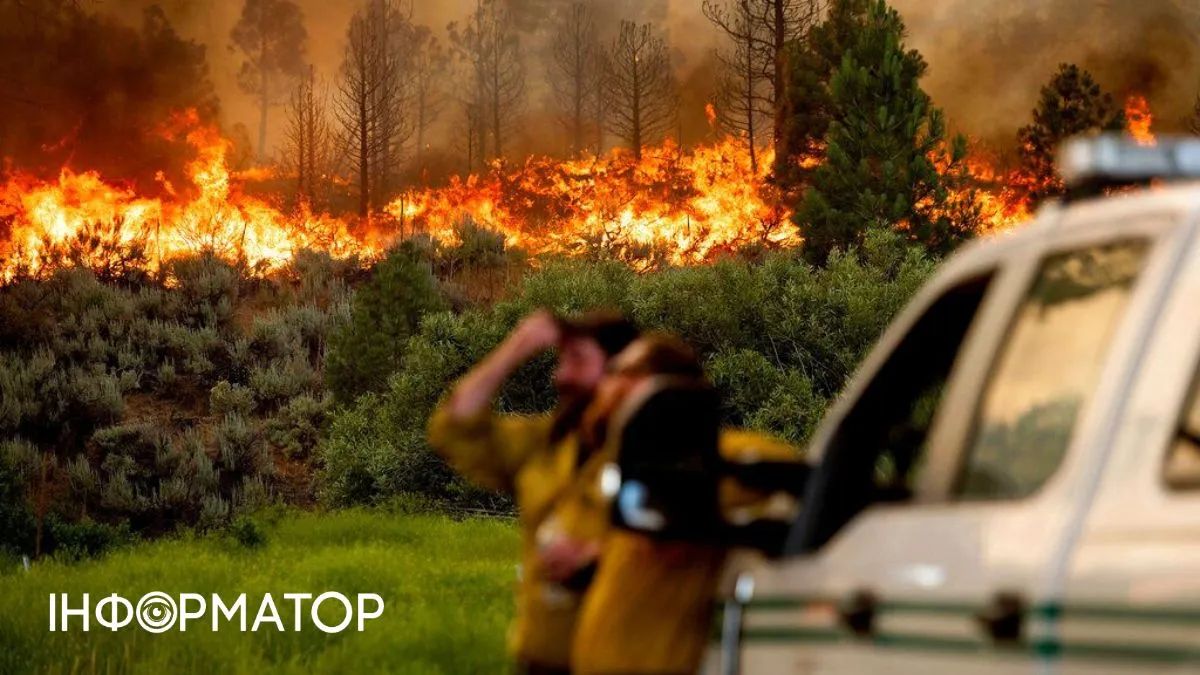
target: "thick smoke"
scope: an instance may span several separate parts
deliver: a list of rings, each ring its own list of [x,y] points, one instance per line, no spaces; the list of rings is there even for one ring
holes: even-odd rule
[[[78,35],[50,35],[49,47],[11,41],[0,76],[7,75],[5,129],[0,132],[0,153],[22,164],[38,154],[37,166],[66,162],[78,167],[129,170],[131,164],[154,165],[154,156],[131,158],[109,152],[115,143],[127,148],[135,130],[149,131],[171,106],[199,105],[219,118],[226,132],[236,138],[254,130],[257,118],[256,102],[236,88],[240,57],[229,48],[229,34],[241,10],[242,0],[32,0],[4,6],[48,8],[58,13],[74,8],[95,16]],[[1200,33],[1200,6],[1192,0],[892,0],[908,24],[910,45],[922,51],[931,66],[924,85],[946,112],[953,127],[1004,151],[1013,148],[1016,128],[1028,121],[1039,90],[1062,61],[1087,67],[1118,99],[1136,92],[1148,97],[1155,115],[1155,131],[1180,129],[1200,89],[1197,37]],[[621,18],[655,23],[667,34],[681,88],[679,133],[686,144],[703,140],[711,133],[703,114],[704,103],[712,100],[714,75],[713,51],[723,39],[702,16],[700,0],[583,0],[593,6],[601,41],[610,41]],[[554,16],[568,0],[507,0],[521,28],[526,68],[526,93],[521,136],[511,147],[511,152],[558,152],[565,143],[554,122],[546,79]],[[332,82],[342,61],[346,25],[361,0],[299,0],[309,32],[308,54],[320,77]],[[412,21],[431,27],[445,44],[447,23],[467,17],[476,0],[411,0]],[[433,133],[432,143],[453,154],[462,132],[456,109],[449,105]],[[165,58],[147,45],[146,10],[160,6],[157,43]],[[282,137],[283,109],[272,108],[267,145],[277,146]],[[42,20],[36,16],[4,17],[11,32]],[[53,39],[70,44],[69,53],[54,47]]]
[[[181,35],[207,46],[211,78],[221,102],[223,124],[228,131],[240,124],[253,128],[258,118],[256,101],[238,90],[236,78],[241,57],[229,48],[229,35],[241,12],[242,0],[108,0],[89,5],[90,9],[111,14],[129,23],[136,23],[147,6],[159,5]],[[663,0],[582,0],[593,8],[600,39],[606,43],[615,35],[620,19],[655,23],[672,36],[673,58],[681,82],[692,81],[700,90],[682,92],[681,124],[685,137],[694,140],[706,132],[702,105],[711,95],[711,78],[695,77],[696,71],[710,68],[709,57],[714,45],[698,0],[694,3]],[[520,136],[513,145],[512,152],[560,152],[565,142],[558,132],[549,103],[550,93],[546,75],[550,56],[548,48],[556,16],[569,0],[507,0],[519,28],[526,69],[526,99]],[[336,77],[343,58],[346,29],[353,14],[363,4],[362,0],[296,0],[304,14],[309,35],[308,54],[320,77],[331,83]],[[451,21],[464,21],[476,5],[476,0],[410,0],[412,22],[430,27],[441,42],[447,45],[446,28]],[[443,113],[431,142],[448,150],[457,146],[461,132],[457,111],[451,104]],[[272,108],[267,146],[276,146],[282,138],[282,108]],[[452,95],[456,83],[447,81],[447,89]]]
[[[892,0],[908,25],[911,45],[922,52],[931,66],[924,85],[957,129],[1001,147],[1013,145],[1016,128],[1028,122],[1039,92],[1061,62],[1073,62],[1089,70],[1104,88],[1120,100],[1133,93],[1147,96],[1155,116],[1155,131],[1179,131],[1200,90],[1200,66],[1197,62],[1197,39],[1200,35],[1200,5],[1191,0]]]
[[[192,108],[203,118],[216,118],[219,104],[208,76],[204,46],[182,39],[162,12],[152,7],[138,13],[135,21],[123,23],[112,16],[81,11],[80,4],[63,0],[31,0],[22,3],[0,2],[0,155],[11,168],[54,176],[63,165],[77,170],[96,169],[109,176],[131,179],[149,193],[157,187],[155,176],[159,169],[166,169],[165,179],[179,179],[171,170],[181,165],[180,155],[189,151],[186,145],[163,134],[173,112]]]

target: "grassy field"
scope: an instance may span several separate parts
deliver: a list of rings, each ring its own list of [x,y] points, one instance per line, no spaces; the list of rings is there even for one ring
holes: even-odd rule
[[[504,631],[511,612],[511,590],[518,543],[516,529],[507,521],[474,519],[459,522],[441,516],[352,510],[339,512],[284,514],[262,526],[266,543],[248,548],[227,537],[181,537],[122,549],[98,560],[74,564],[51,562],[35,565],[28,573],[8,567],[0,576],[0,673],[151,673],[174,672],[224,673],[361,672],[432,673],[499,672],[505,668]],[[134,624],[117,632],[103,630],[48,632],[48,594],[68,592],[76,604],[84,591],[94,599],[116,592],[134,601],[156,589],[177,597],[179,592],[218,593],[231,600],[244,591],[249,599],[248,622],[252,622],[263,593],[272,592],[288,632],[281,633],[270,623],[254,633],[229,630],[211,631],[209,616],[189,624],[187,632],[147,633]],[[291,632],[292,603],[281,598],[284,592],[322,593],[328,589],[352,596],[360,592],[379,593],[387,603],[383,617],[367,622],[365,632],[320,633],[307,619],[302,632]],[[329,623],[336,623],[341,615],[335,611]]]

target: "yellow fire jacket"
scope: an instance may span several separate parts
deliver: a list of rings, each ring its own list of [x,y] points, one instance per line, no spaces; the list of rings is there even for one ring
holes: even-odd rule
[[[607,506],[591,491],[577,488],[598,482],[603,459],[599,453],[578,465],[579,445],[574,433],[555,443],[550,443],[550,416],[499,415],[486,411],[469,420],[453,420],[443,405],[431,417],[428,429],[430,443],[464,476],[483,487],[510,493],[516,503],[522,536],[521,565],[516,595],[516,616],[509,632],[509,648],[517,658],[542,665],[565,668],[569,665],[570,646],[581,598],[580,593],[548,580],[541,573],[538,548],[548,537],[565,535],[582,540],[598,541],[609,525]]]
[[[509,633],[509,649],[517,658],[546,666],[560,667],[601,666],[596,672],[627,672],[641,669],[640,663],[698,664],[708,637],[713,593],[724,561],[724,551],[710,551],[702,564],[687,564],[683,571],[670,564],[676,558],[660,559],[658,551],[637,545],[630,548],[626,537],[609,538],[610,522],[609,503],[599,490],[600,474],[612,453],[599,451],[579,465],[579,443],[574,433],[553,444],[549,440],[550,416],[497,415],[487,410],[467,420],[453,419],[443,405],[432,414],[428,429],[430,443],[460,473],[480,486],[512,494],[517,507],[522,537],[521,568],[516,595],[516,615]],[[586,635],[576,640],[576,622],[585,599],[579,593],[543,578],[537,548],[554,535],[602,543],[599,571],[586,592],[593,617]],[[794,449],[759,433],[726,430],[721,437],[721,453],[729,458],[753,452],[763,457],[798,456]],[[641,656],[628,648],[632,640],[652,640],[657,633],[662,645]],[[754,497],[722,486],[722,505],[738,504]],[[678,609],[688,601],[703,609],[660,612],[663,601]],[[647,587],[654,578],[659,584],[633,596],[626,596],[626,589]],[[629,616],[632,623],[615,624],[609,617]],[[610,658],[638,658],[627,666]],[[657,616],[680,625],[662,625]],[[671,668],[653,668],[657,671],[675,671]]]
[[[605,538],[601,550],[598,570],[581,609],[572,651],[572,670],[579,675],[627,673],[695,673],[700,665],[710,638],[715,607],[714,598],[729,550],[699,543],[659,541],[644,535],[613,528]],[[722,430],[719,450],[725,459],[733,461],[763,460],[798,461],[799,453],[795,447],[764,434],[740,430]],[[757,512],[764,508],[766,495],[746,489],[726,480],[719,485],[720,508],[724,512]]]

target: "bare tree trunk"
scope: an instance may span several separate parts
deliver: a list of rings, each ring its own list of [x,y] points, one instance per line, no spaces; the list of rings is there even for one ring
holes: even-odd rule
[[[774,17],[773,34],[774,58],[772,83],[774,108],[772,138],[772,146],[777,152],[783,136],[783,129],[785,121],[782,114],[781,105],[785,95],[785,48],[788,37],[786,12],[788,0],[774,0],[773,5]]]
[[[632,80],[633,84],[632,95],[632,109],[631,142],[635,157],[639,162],[642,158],[642,124],[641,120],[642,112],[642,95],[640,82],[641,78],[641,68],[639,60],[635,58],[635,64],[632,70]]]
[[[749,37],[746,42],[747,56],[744,60],[745,71],[743,84],[745,88],[744,94],[745,98],[747,139],[751,172],[757,174],[758,163],[757,158],[755,99],[754,87],[756,82],[753,59],[748,57],[753,46]]]
[[[493,69],[492,76],[492,102],[491,106],[494,150],[494,156],[498,158],[502,157],[503,151],[501,121],[501,109],[500,92],[499,71],[498,67]]]
[[[365,94],[360,100],[358,106],[358,115],[359,157],[358,166],[360,195],[359,196],[359,215],[364,218],[369,214],[371,202],[370,195],[370,141],[369,137],[370,123],[367,98]]]
[[[673,128],[676,117],[676,85],[665,40],[653,30],[650,24],[637,25],[623,20],[619,33],[612,46],[608,57],[603,95],[611,110],[606,119],[610,130],[627,143],[635,158],[640,161],[644,144],[656,141]]]
[[[427,98],[428,94],[425,88],[421,86],[417,93],[417,115],[416,138],[415,164],[419,176],[423,178],[424,170],[423,158],[424,152],[424,140],[426,123],[427,105]]]
[[[265,149],[268,109],[270,99],[268,87],[268,69],[265,64],[267,49],[266,30],[260,30],[260,66],[259,70],[260,76],[259,86],[260,90],[260,113],[258,143],[258,159],[259,163],[265,162]],[[264,17],[260,17],[260,21],[265,23]]]

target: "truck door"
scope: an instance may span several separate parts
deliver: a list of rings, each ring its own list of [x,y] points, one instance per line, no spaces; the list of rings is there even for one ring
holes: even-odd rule
[[[1130,236],[1128,228],[1099,225],[1085,237],[1067,236],[1010,258],[987,278],[987,295],[958,344],[944,345],[936,335],[958,331],[954,323],[927,333],[924,327],[943,305],[940,298],[890,347],[867,363],[865,383],[850,390],[846,403],[833,411],[814,444],[821,458],[793,544],[798,557],[758,573],[755,598],[746,609],[746,672],[963,672],[1025,672],[1049,660],[1036,649],[1046,621],[1028,611],[1053,594],[1044,581],[1072,519],[1081,517],[1071,506],[1092,477],[1079,457],[1094,437],[1113,375],[1139,347],[1129,336],[1143,277],[1154,249],[1152,236]],[[961,293],[961,283],[945,293]],[[771,646],[755,651],[755,641]]]
[[[1041,610],[1059,616],[1058,629],[1045,648],[1061,656],[1061,672],[1076,675],[1127,672],[1200,672],[1200,311],[1200,247],[1194,237],[1178,247],[1186,254],[1178,261],[1179,276],[1164,299],[1161,317],[1148,337],[1145,358],[1129,391],[1127,410],[1115,426],[1112,449],[1090,511],[1080,530],[1066,573],[1065,593],[1060,601]]]

